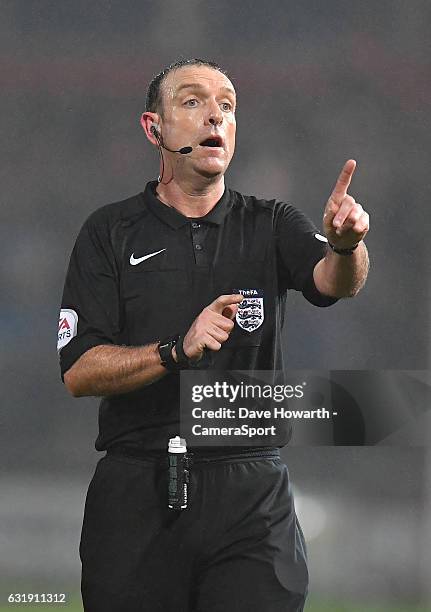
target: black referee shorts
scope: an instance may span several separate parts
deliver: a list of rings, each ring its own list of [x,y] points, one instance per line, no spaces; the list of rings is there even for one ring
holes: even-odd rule
[[[173,511],[167,508],[167,458],[139,458],[109,453],[99,461],[87,492],[80,546],[82,569],[81,591],[85,612],[302,612],[307,591],[308,577],[304,539],[295,512],[287,468],[279,458],[234,457],[194,463],[191,473],[189,507],[182,511]]]

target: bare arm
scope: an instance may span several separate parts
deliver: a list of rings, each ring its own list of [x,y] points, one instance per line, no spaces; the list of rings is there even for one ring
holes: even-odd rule
[[[352,297],[356,295],[365,283],[368,274],[369,264],[368,252],[365,245],[362,241],[351,256],[343,256],[329,250],[326,256],[316,264],[313,274],[315,284],[320,293],[334,297]]]
[[[64,381],[67,388],[74,397],[86,396],[105,396],[130,392],[155,381],[163,377],[168,372],[161,364],[157,343],[139,347],[131,347],[104,345],[94,347],[85,352],[64,375]]]
[[[161,378],[167,373],[167,369],[162,366],[158,349],[158,342],[140,347],[131,347],[104,345],[94,347],[85,352],[64,375],[64,381],[67,388],[73,396],[106,396],[127,393],[154,382]],[[243,296],[239,295],[224,295],[219,297],[202,311],[194,321],[184,338],[183,347],[187,356],[198,360],[202,355],[205,348],[218,352],[234,327],[233,320]],[[176,359],[175,348],[172,355]]]

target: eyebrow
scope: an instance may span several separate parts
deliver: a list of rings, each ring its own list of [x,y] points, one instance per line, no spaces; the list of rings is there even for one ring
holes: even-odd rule
[[[183,83],[177,88],[176,93],[177,94],[184,89],[192,88],[197,89],[202,89],[200,90],[207,89],[202,84],[198,83]],[[224,86],[220,88],[232,94],[236,97],[236,93],[235,92],[232,88],[227,86]]]

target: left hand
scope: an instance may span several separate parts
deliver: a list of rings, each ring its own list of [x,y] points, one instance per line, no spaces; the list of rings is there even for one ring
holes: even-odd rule
[[[350,159],[345,164],[339,176],[326,205],[323,217],[323,228],[328,241],[333,245],[341,249],[347,249],[354,246],[364,238],[369,229],[369,215],[365,212],[360,204],[355,201],[353,197],[346,193],[356,166],[356,160]]]

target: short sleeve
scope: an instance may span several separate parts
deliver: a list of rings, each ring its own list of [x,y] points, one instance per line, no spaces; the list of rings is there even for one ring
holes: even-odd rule
[[[275,235],[279,274],[282,285],[289,289],[301,291],[306,299],[314,305],[322,307],[331,305],[338,301],[337,298],[324,295],[319,292],[314,283],[313,272],[315,265],[325,256],[327,248],[327,240],[319,232],[306,215],[290,204],[278,203],[275,222]]]
[[[71,255],[65,282],[60,312],[57,349],[59,354],[62,381],[64,374],[83,353],[95,346],[105,344],[115,344],[120,330],[119,283],[119,277],[107,222],[102,216],[94,213],[84,224],[78,236]]]

